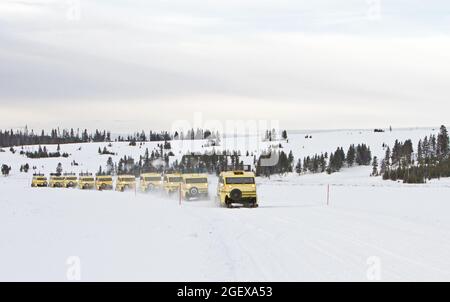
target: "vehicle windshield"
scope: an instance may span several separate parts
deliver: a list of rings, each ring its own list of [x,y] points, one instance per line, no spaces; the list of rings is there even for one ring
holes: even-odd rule
[[[82,178],[82,181],[94,181],[94,178]]]
[[[47,180],[46,177],[37,177],[36,180]]]
[[[159,177],[145,177],[144,180],[147,181],[159,181],[162,179]]]
[[[192,184],[207,183],[208,181],[208,179],[206,178],[188,178],[185,180],[186,184]]]
[[[180,177],[169,177],[169,182],[181,182],[182,180],[182,178]]]
[[[112,181],[112,178],[97,178],[98,181]]]
[[[64,180],[64,178],[62,177],[54,177],[51,179],[56,180]]]
[[[229,177],[231,178],[226,178],[226,183],[229,184],[255,184],[255,178],[253,177]]]
[[[119,178],[119,181],[130,182],[134,182],[135,180],[135,178],[129,177],[125,177],[123,178]]]
[[[77,177],[66,177],[66,180],[77,180]]]

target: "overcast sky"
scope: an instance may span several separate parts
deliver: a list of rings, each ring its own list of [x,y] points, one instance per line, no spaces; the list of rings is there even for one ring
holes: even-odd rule
[[[418,126],[450,125],[450,2],[443,0],[319,0],[311,1],[289,0],[68,0],[0,0],[0,128],[28,126],[39,128],[56,125],[67,127],[108,128],[117,131],[169,128],[178,119],[192,120],[194,112],[201,112],[205,119],[256,119],[279,120],[281,127],[291,129],[313,129]]]

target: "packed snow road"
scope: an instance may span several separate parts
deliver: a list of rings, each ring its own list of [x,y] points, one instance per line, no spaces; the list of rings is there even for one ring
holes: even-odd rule
[[[151,194],[86,191],[74,189],[31,189],[27,178],[18,176],[0,179],[0,254],[0,280],[57,281],[73,280],[94,281],[134,280],[141,281],[304,281],[441,280],[450,281],[450,226],[449,205],[450,183],[441,182],[418,186],[408,186],[379,180],[359,182],[347,179],[367,172],[357,169],[337,175],[332,178],[298,177],[259,180],[260,207],[256,209],[227,209],[218,207],[215,201],[192,201],[179,204],[176,196],[169,198],[157,193]],[[330,205],[326,205],[326,183],[332,183]],[[215,180],[211,179],[211,193],[215,188]],[[78,274],[72,274],[75,262]]]

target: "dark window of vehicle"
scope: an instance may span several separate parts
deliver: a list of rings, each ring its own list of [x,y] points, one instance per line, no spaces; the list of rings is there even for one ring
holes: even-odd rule
[[[98,178],[97,181],[101,181],[106,182],[112,181],[112,178]]]
[[[180,177],[169,177],[169,182],[181,182],[182,180],[182,178]]]
[[[207,183],[208,181],[208,179],[206,178],[188,178],[185,180],[186,184],[190,184]]]
[[[145,181],[159,181],[162,179],[159,177],[145,177]]]
[[[255,184],[255,179],[252,177],[229,177],[231,178],[226,178],[226,183],[229,184]]]

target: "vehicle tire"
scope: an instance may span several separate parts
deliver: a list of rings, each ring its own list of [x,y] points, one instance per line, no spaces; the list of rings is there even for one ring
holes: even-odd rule
[[[199,193],[199,192],[198,188],[194,187],[192,187],[189,191],[190,196],[193,196],[194,197],[198,195]]]
[[[155,190],[155,186],[153,184],[149,184],[147,190],[148,191],[154,191]]]
[[[233,189],[230,193],[230,199],[234,201],[238,201],[241,200],[242,196],[242,191],[238,189]]]

